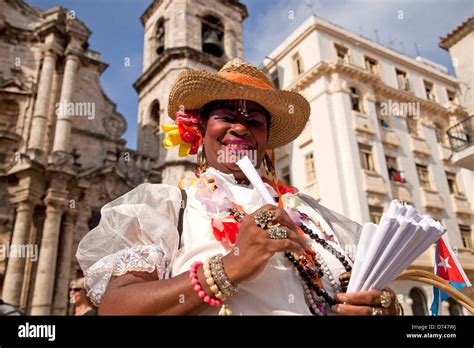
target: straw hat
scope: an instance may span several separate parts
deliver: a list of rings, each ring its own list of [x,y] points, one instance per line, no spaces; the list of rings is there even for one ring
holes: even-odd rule
[[[303,130],[308,120],[310,113],[310,107],[308,101],[298,93],[294,92],[275,89],[272,84],[262,71],[251,65],[238,59],[234,59],[225,64],[218,73],[212,73],[207,71],[185,70],[179,74],[169,96],[168,113],[171,118],[175,119],[177,111],[181,111],[180,105],[189,110],[197,110],[209,102],[217,100],[234,99],[244,99],[256,102],[262,106],[270,113],[271,117],[267,147],[270,149],[280,147],[293,141]]]

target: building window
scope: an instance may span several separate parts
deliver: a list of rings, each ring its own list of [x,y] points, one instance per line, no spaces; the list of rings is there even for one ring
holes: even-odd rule
[[[454,104],[458,104],[458,100],[457,97],[456,92],[451,90],[447,90],[447,94],[448,98],[449,101]]]
[[[410,91],[410,87],[408,78],[407,77],[407,73],[399,69],[396,69],[396,73],[398,84],[398,88],[405,91]]]
[[[431,101],[436,101],[436,99],[434,93],[434,88],[433,83],[426,81],[424,81],[425,90],[426,98]]]
[[[17,124],[20,112],[20,108],[18,102],[12,99],[0,99],[0,124],[4,126],[9,132],[16,133]]]
[[[273,84],[276,89],[280,89],[279,76],[278,72],[278,68],[271,73],[270,77]]]
[[[382,110],[380,101],[375,103],[377,117],[382,128],[391,128],[387,116],[382,115]]]
[[[150,110],[149,119],[152,124],[157,127],[160,125],[160,104],[158,100],[154,100],[152,104]]]
[[[369,210],[371,222],[375,224],[379,224],[383,214],[383,207],[369,206]]]
[[[362,169],[369,171],[375,172],[375,168],[373,160],[372,150],[372,146],[364,144],[359,144],[359,148],[361,164]]]
[[[379,76],[379,67],[378,62],[374,59],[369,57],[365,57],[365,66],[369,73],[376,76]]]
[[[404,183],[405,181],[404,177],[403,177],[401,172],[398,167],[397,158],[395,157],[390,156],[386,156],[386,160],[388,173],[389,177],[390,180],[396,182]]]
[[[202,40],[202,51],[218,57],[221,57],[224,51],[223,46],[223,38],[224,34],[222,22],[217,18],[211,15],[203,16],[202,23],[202,30],[201,34]]]
[[[304,71],[302,60],[298,53],[293,56],[293,64],[295,77],[296,77],[302,74]]]
[[[437,141],[440,144],[444,144],[445,142],[445,135],[443,129],[443,127],[438,123],[434,123],[435,129],[435,133]]]
[[[459,225],[459,229],[460,229],[463,246],[464,247],[468,249],[472,249],[473,248],[471,234],[471,230],[470,226],[466,225]]]
[[[408,116],[406,116],[407,129],[409,134],[413,135],[418,136],[418,127],[417,120],[412,117]]]
[[[361,98],[359,90],[354,87],[350,87],[351,109],[352,108],[353,111],[362,112],[363,108],[362,107],[362,98]]]
[[[162,18],[157,22],[156,29],[156,33],[155,37],[156,43],[156,53],[159,55],[164,51],[165,47],[165,26],[164,19]]]
[[[349,57],[348,48],[344,46],[337,44],[334,45],[336,52],[336,53],[338,60],[341,60],[346,66],[349,62]]]
[[[311,183],[316,181],[316,174],[315,170],[314,157],[312,152],[310,153],[305,155],[305,167],[306,179],[307,183]]]
[[[417,172],[421,187],[422,187],[425,189],[431,189],[428,167],[423,165],[417,164],[416,165]]]
[[[291,181],[290,170],[289,166],[284,166],[282,169],[281,174],[281,178],[284,184],[288,186],[289,185],[291,185]]]
[[[455,173],[446,172],[446,175],[449,189],[451,194],[453,194],[460,195],[461,193],[458,187]]]
[[[409,296],[412,300],[412,304],[411,304],[413,315],[418,316],[423,316],[428,315],[428,311],[426,298],[422,290],[421,290],[417,288],[412,288],[409,294]]]

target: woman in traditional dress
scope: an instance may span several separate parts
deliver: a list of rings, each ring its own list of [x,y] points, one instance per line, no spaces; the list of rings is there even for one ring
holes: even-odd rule
[[[198,154],[196,175],[184,189],[163,184],[143,184],[102,207],[100,224],[87,234],[79,245],[77,257],[85,276],[88,295],[98,308],[100,315],[171,315],[194,314],[210,315],[225,314],[248,315],[298,314],[307,315],[397,315],[400,308],[393,292],[388,289],[381,291],[373,290],[348,294],[344,292],[349,280],[360,229],[359,225],[320,205],[312,198],[277,180],[267,151],[289,144],[303,131],[310,114],[310,106],[306,99],[297,93],[275,89],[263,72],[244,62],[233,59],[217,73],[187,70],[179,75],[169,95],[168,113],[176,124],[161,126],[167,135],[163,142],[166,149],[179,145],[179,156]],[[267,204],[235,162],[244,155],[250,157],[261,173],[267,189],[278,205]]]

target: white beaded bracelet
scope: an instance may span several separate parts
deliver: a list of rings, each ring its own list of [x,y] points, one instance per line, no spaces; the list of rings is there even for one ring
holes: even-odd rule
[[[203,263],[203,267],[205,278],[206,276],[206,282],[209,286],[211,290],[214,294],[216,298],[224,302],[227,298],[219,289],[212,275],[210,267],[210,259],[208,259]]]

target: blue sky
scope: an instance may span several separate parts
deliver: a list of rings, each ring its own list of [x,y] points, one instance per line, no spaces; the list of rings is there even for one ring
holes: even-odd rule
[[[453,70],[449,55],[438,47],[439,38],[449,32],[474,12],[474,2],[466,0],[281,0],[243,0],[250,15],[244,22],[244,59],[256,65],[262,64],[262,59],[313,13],[323,18],[367,37],[375,41],[375,30],[377,30],[380,43],[413,57],[416,56],[415,42],[417,43],[420,55],[448,67],[453,75]],[[43,9],[59,5],[75,11],[76,17],[83,21],[92,32],[89,42],[90,48],[101,53],[103,61],[110,65],[102,76],[101,81],[104,91],[117,105],[118,111],[127,119],[128,127],[125,137],[129,148],[136,148],[137,95],[132,85],[140,75],[142,70],[143,30],[139,18],[152,0],[26,0],[30,5]],[[130,66],[124,66],[125,58],[130,58]]]

